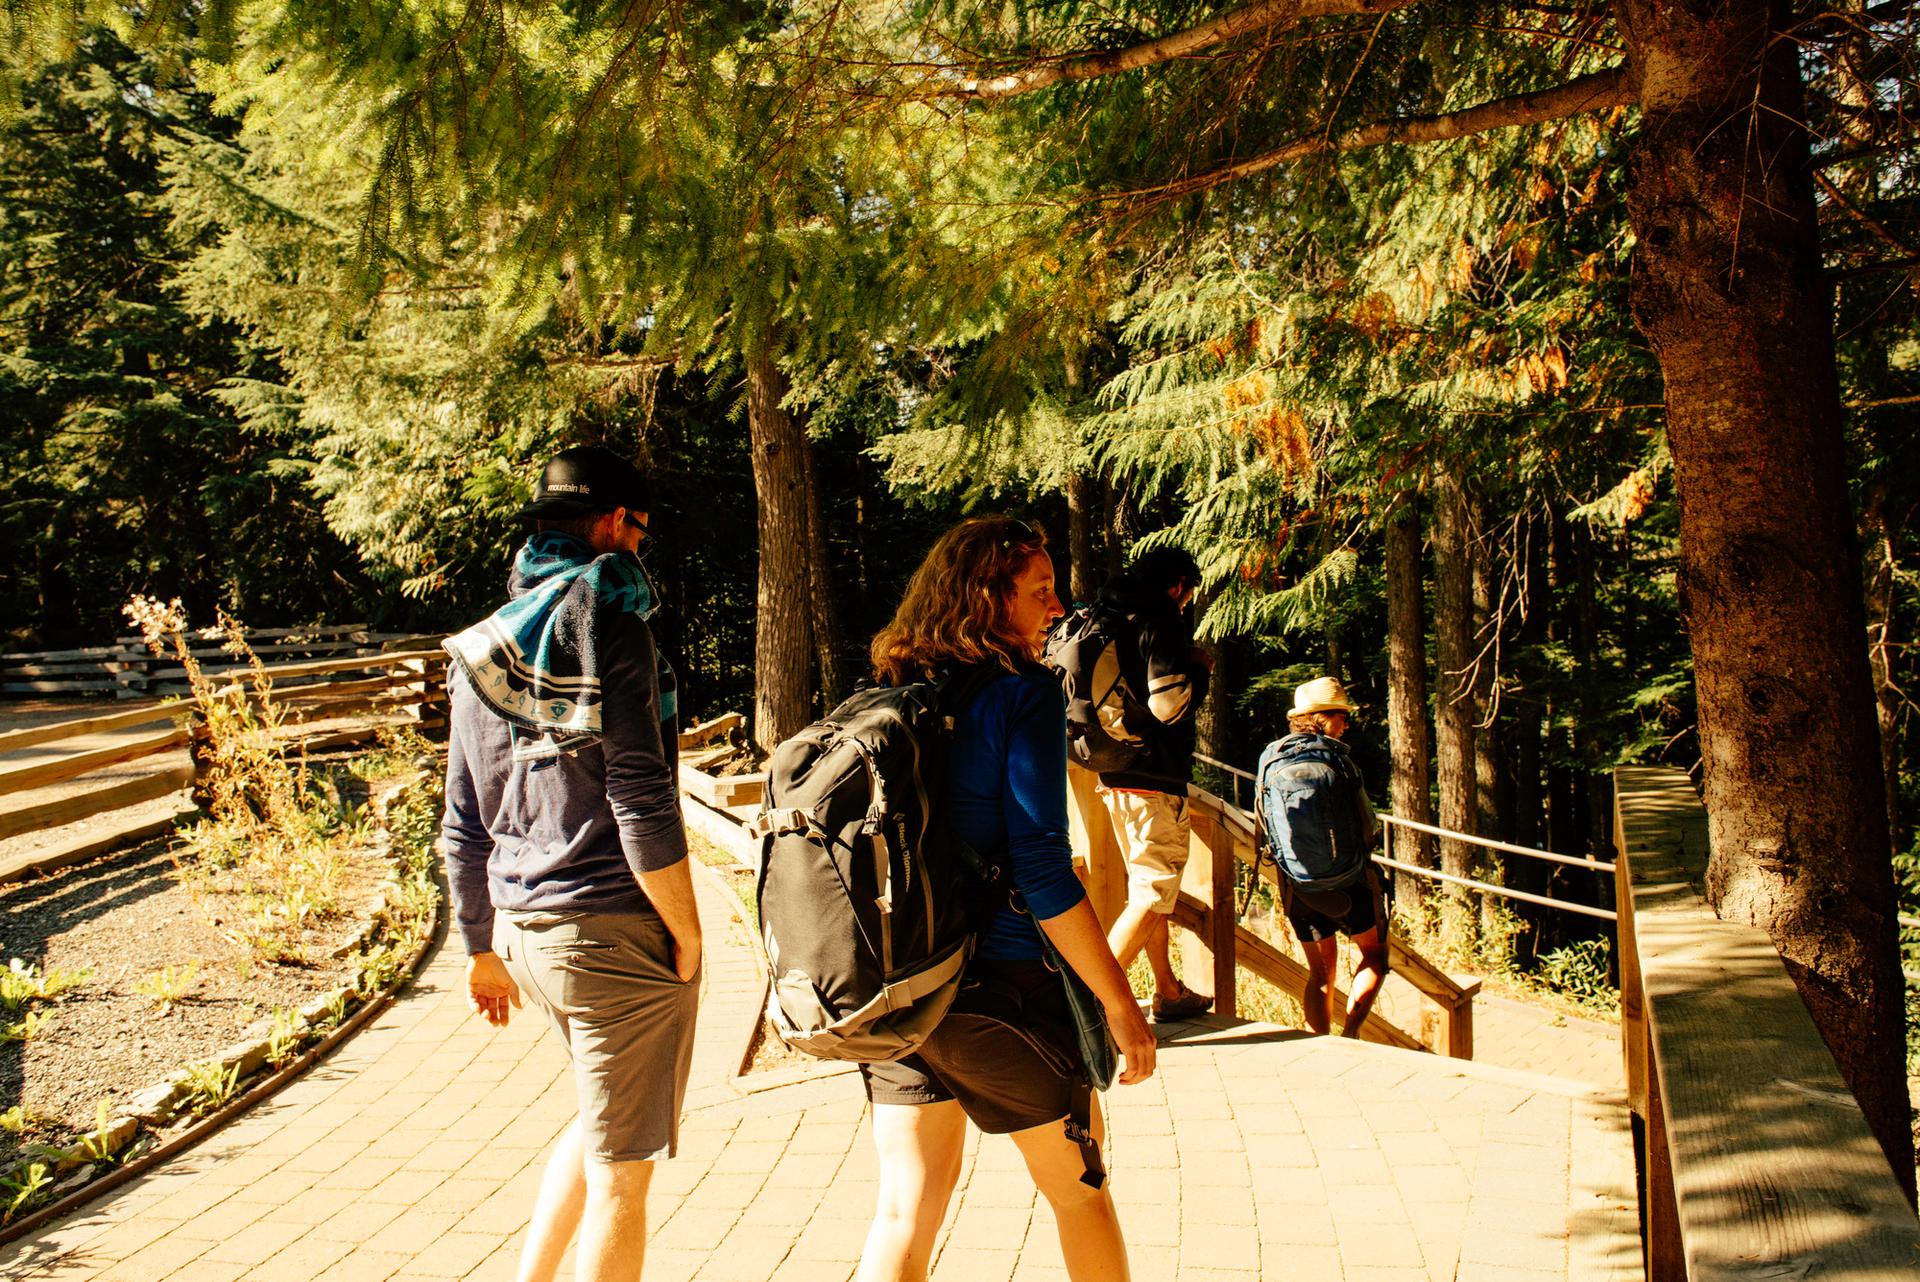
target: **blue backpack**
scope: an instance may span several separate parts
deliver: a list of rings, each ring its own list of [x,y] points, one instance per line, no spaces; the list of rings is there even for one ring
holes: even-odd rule
[[[1341,744],[1318,734],[1293,734],[1269,744],[1258,761],[1256,805],[1278,866],[1291,882],[1308,891],[1340,890],[1362,879],[1369,864],[1369,836],[1364,818],[1364,786],[1357,767]]]

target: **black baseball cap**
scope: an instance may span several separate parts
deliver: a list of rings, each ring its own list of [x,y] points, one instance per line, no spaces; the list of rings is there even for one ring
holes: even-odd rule
[[[527,520],[562,519],[608,512],[620,506],[634,512],[650,512],[650,487],[642,473],[629,461],[608,448],[585,446],[560,451],[546,464],[534,488],[533,499],[519,510],[516,517]]]

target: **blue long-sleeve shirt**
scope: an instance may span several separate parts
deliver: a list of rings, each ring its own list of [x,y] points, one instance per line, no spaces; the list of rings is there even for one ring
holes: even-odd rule
[[[602,657],[602,738],[572,755],[514,762],[510,726],[481,702],[458,664],[449,668],[450,724],[446,800],[441,839],[457,922],[468,953],[491,951],[494,910],[627,912],[653,910],[637,874],[666,868],[686,857],[687,845],[679,807],[673,722],[662,717],[658,661],[650,631],[642,620],[630,614],[609,619]]]
[[[1064,692],[1055,677],[1037,665],[1023,665],[1017,673],[990,682],[955,719],[949,795],[952,819],[960,836],[978,851],[1005,850],[1031,918],[1004,907],[990,922],[980,941],[978,956],[994,960],[1034,960],[1042,955],[1034,922],[1066,912],[1086,897],[1073,870],[1066,812],[1066,730]]]

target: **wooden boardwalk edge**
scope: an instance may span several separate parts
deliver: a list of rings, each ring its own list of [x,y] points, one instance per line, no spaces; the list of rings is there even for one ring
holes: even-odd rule
[[[1677,770],[1626,766],[1614,772],[1622,874],[1623,970],[1632,970],[1639,1001],[1622,1019],[1629,1057],[1629,1093],[1645,1124],[1650,1279],[1776,1276],[1912,1279],[1920,1265],[1920,1228],[1768,935],[1753,926],[1718,919],[1698,894],[1708,854],[1703,812],[1687,775]],[[1635,1039],[1643,1047],[1644,1069],[1634,1065]]]

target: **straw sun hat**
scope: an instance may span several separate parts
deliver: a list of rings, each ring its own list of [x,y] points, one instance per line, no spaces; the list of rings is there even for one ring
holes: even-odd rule
[[[1293,706],[1288,714],[1292,717],[1321,712],[1342,712],[1351,715],[1355,707],[1341,682],[1333,676],[1323,676],[1297,687]]]

